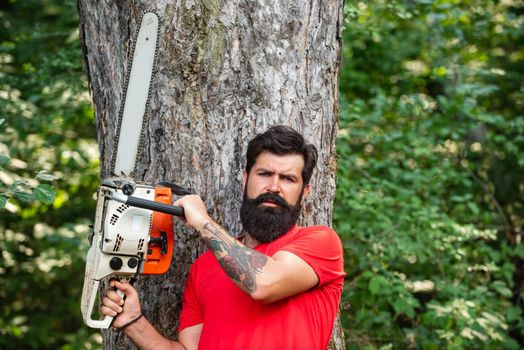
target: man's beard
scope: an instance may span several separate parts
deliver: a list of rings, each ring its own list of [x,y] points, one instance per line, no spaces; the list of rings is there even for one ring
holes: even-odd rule
[[[266,243],[271,242],[285,234],[294,226],[298,219],[301,211],[301,202],[302,194],[298,199],[295,205],[289,205],[283,198],[276,194],[272,193],[264,193],[253,199],[247,198],[247,185],[244,192],[244,197],[240,212],[240,216],[244,231],[248,233],[253,238],[261,243]],[[260,206],[264,201],[269,201],[279,205],[276,207],[270,207]]]

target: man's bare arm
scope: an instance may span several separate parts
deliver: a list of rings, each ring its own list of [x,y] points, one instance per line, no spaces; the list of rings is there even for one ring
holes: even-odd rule
[[[136,346],[139,350],[151,350],[155,349],[162,350],[189,350],[179,342],[167,338],[163,336],[143,317],[123,330],[125,333]]]
[[[179,341],[172,340],[165,337],[160,334],[145,318],[142,318],[123,330],[125,333],[137,347],[138,349],[143,350],[197,350],[202,327],[202,324],[186,328],[179,333]]]
[[[236,285],[253,298],[265,302],[273,302],[305,291],[315,286],[318,282],[318,277],[312,268],[300,258],[290,252],[280,251],[270,257],[255,250],[243,244],[212,220],[208,220],[199,230],[207,246],[213,253],[223,269]]]
[[[249,294],[255,292],[257,288],[256,280],[258,275],[267,264],[269,257],[261,253],[242,244],[230,235],[222,228],[215,223],[210,221],[205,224],[201,230],[202,237],[208,248],[212,251],[220,265],[229,277],[244,291]]]
[[[106,291],[101,309],[101,314],[115,317],[113,322],[113,326],[118,328],[124,326],[123,331],[139,349],[146,350],[150,349],[153,350],[161,349],[172,350],[197,350],[202,326],[201,324],[186,328],[179,333],[179,342],[167,338],[160,334],[145,318],[141,316],[141,308],[136,290],[128,282],[111,281],[111,286],[118,289],[123,292],[126,296],[125,302],[114,290],[110,289]]]

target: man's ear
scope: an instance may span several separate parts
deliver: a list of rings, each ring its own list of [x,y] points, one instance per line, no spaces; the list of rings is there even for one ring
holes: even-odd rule
[[[306,198],[308,194],[309,194],[311,189],[310,184],[308,184],[305,186],[304,187],[302,195],[302,199],[301,202],[303,202]]]

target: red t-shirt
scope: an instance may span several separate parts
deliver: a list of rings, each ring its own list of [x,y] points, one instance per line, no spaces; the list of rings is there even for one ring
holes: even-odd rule
[[[233,283],[219,265],[213,254],[208,251],[198,258],[192,266],[185,288],[179,330],[198,324],[203,324],[199,345],[199,349],[210,350],[253,350],[258,349],[269,350],[288,349],[315,350],[326,349],[332,332],[342,290],[344,277],[342,245],[339,238],[332,229],[322,226],[302,228],[296,226],[283,236],[272,242],[259,245],[253,249],[270,256],[281,250],[295,254],[311,266],[318,276],[319,282],[315,288],[291,297],[267,304],[256,301],[251,298]]]

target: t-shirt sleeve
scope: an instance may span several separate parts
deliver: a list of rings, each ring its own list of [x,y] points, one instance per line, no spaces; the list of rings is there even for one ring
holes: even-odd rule
[[[337,234],[330,228],[322,226],[315,226],[302,229],[298,234],[296,238],[284,246],[280,249],[294,254],[303,260],[313,268],[319,279],[319,287],[345,276],[344,268],[342,244]],[[340,283],[343,283],[343,279],[340,279]]]
[[[179,332],[188,327],[203,323],[203,316],[202,309],[197,296],[195,285],[195,269],[193,264],[190,270],[188,278],[185,285],[182,301],[182,309],[180,315]]]

